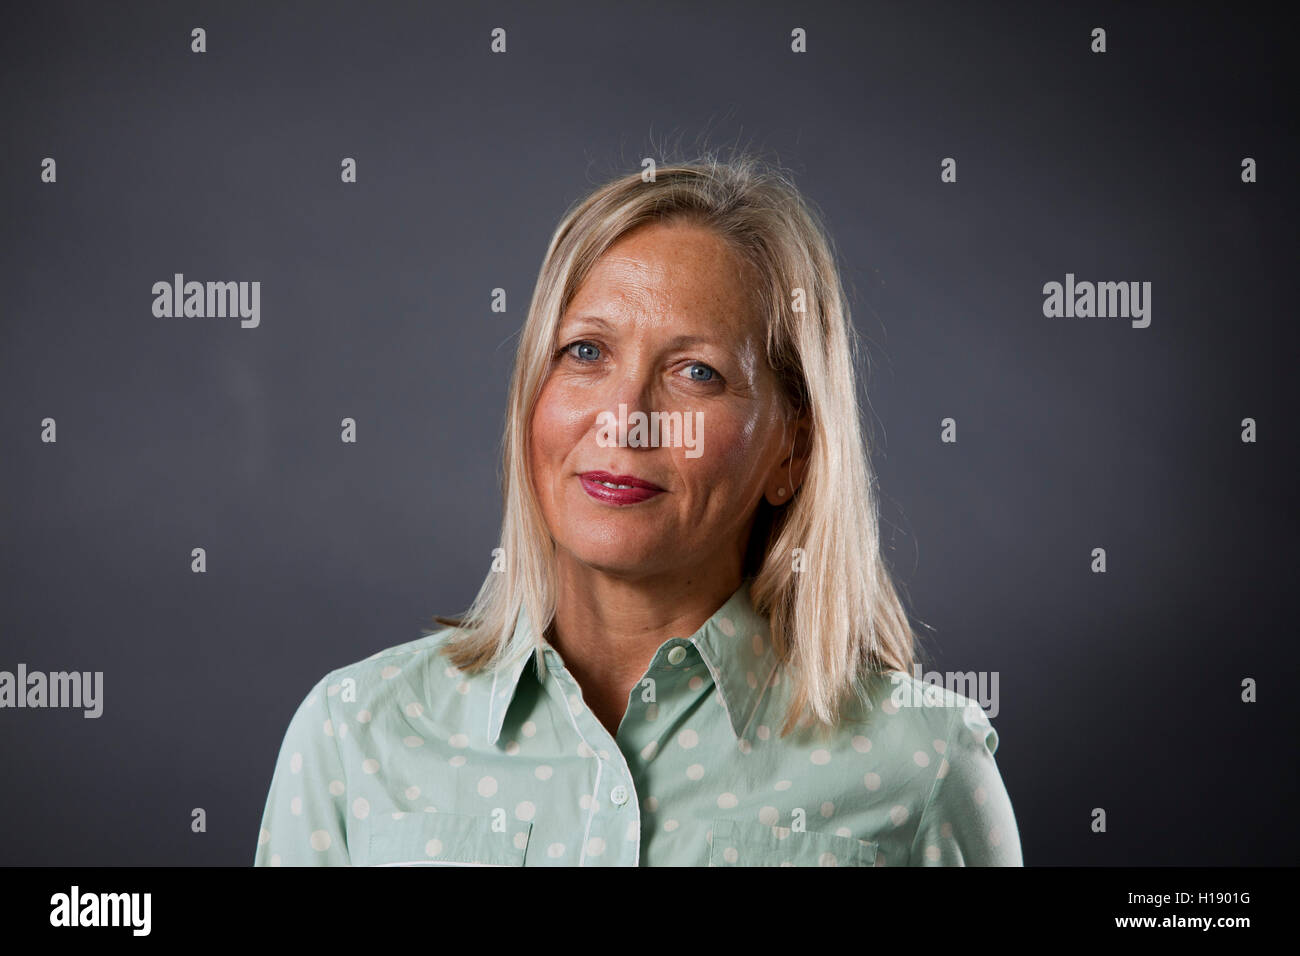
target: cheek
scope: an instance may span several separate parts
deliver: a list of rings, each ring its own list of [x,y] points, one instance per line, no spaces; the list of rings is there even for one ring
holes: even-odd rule
[[[707,484],[711,487],[725,487],[732,492],[762,482],[763,475],[759,474],[767,442],[763,441],[764,431],[760,426],[759,415],[744,418],[716,415],[710,416],[706,411],[703,426],[703,454],[696,458],[686,458],[681,449],[674,449],[680,457],[682,470],[691,476],[693,483]]]
[[[548,382],[540,394],[534,410],[529,436],[531,457],[535,476],[542,479],[556,477],[555,472],[581,441],[588,429],[591,418],[584,409],[567,400],[564,390]]]

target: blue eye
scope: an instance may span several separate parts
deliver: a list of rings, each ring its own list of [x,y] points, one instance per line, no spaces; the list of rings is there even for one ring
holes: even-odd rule
[[[572,349],[577,348],[581,349],[585,348],[597,354],[587,353],[585,359],[577,355],[572,356],[582,361],[593,361],[599,357],[599,348],[590,342],[584,341],[578,341],[564,347],[561,351],[568,352],[573,355]]]
[[[702,363],[693,363],[690,367],[690,376],[692,381],[703,382],[710,382],[719,376],[714,369]],[[702,370],[707,374],[703,376],[695,374],[696,370]]]

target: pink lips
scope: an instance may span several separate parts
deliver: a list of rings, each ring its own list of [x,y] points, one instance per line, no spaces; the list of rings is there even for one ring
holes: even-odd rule
[[[650,482],[628,475],[614,475],[601,471],[582,473],[579,477],[585,491],[593,498],[599,501],[616,505],[630,505],[645,501],[665,492],[664,489]],[[629,486],[621,488],[613,488],[601,483]]]

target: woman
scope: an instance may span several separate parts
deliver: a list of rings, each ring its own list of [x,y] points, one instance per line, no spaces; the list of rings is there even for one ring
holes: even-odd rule
[[[437,619],[444,629],[328,674],[310,691],[290,723],[275,771],[255,857],[256,865],[1021,865],[1015,818],[993,757],[998,738],[978,704],[950,692],[926,698],[912,676],[913,636],[879,551],[876,506],[856,399],[853,332],[829,242],[817,218],[782,175],[744,158],[673,166],[607,183],[569,211],[552,238],[519,343],[505,439],[505,516],[492,570],[464,620]]]

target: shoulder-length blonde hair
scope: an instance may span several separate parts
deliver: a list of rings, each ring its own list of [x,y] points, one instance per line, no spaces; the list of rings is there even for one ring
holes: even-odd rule
[[[433,618],[457,629],[442,646],[454,666],[469,673],[518,659],[531,650],[545,673],[541,641],[553,621],[556,598],[554,544],[537,503],[526,458],[532,410],[550,368],[559,319],[592,266],[611,245],[638,225],[682,219],[716,230],[763,278],[754,296],[766,324],[766,358],[781,384],[787,412],[810,416],[810,461],[803,481],[789,503],[777,508],[760,499],[744,571],[755,578],[751,594],[756,611],[769,619],[774,649],[789,667],[793,694],[781,736],[801,723],[837,724],[846,695],[866,699],[865,676],[890,670],[910,671],[914,658],[914,635],[880,553],[877,500],[863,435],[854,373],[859,347],[828,237],[818,217],[783,172],[747,154],[724,162],[710,154],[701,160],[659,167],[650,181],[637,172],[603,185],[570,208],[556,229],[544,259],[518,345],[507,410],[503,463],[504,514],[499,555],[505,571],[490,572],[463,619]],[[541,627],[515,629],[520,610]],[[803,570],[795,570],[794,549],[801,549]]]

